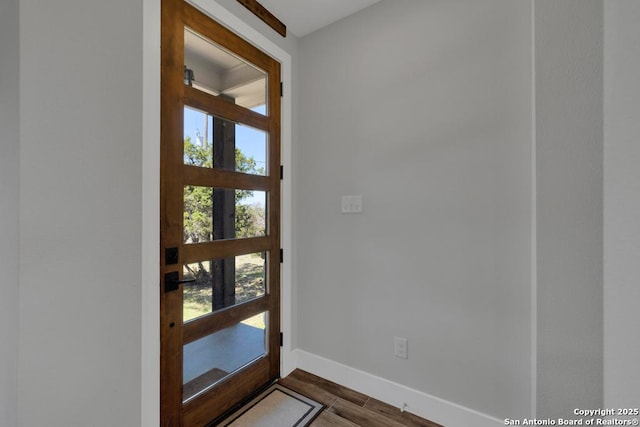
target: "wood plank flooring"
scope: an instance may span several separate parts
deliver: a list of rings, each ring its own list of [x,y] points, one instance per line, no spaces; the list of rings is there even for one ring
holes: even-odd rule
[[[440,425],[407,412],[402,412],[397,408],[350,389],[339,385],[302,370],[297,369],[288,376],[279,380],[280,384],[326,405],[326,409],[312,422],[311,427],[398,427],[404,426],[415,427],[444,427]]]

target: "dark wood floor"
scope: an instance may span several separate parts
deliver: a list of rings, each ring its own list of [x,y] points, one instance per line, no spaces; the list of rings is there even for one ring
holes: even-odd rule
[[[279,381],[282,385],[309,397],[326,405],[326,409],[312,422],[311,427],[399,427],[403,426],[418,427],[443,427],[435,423],[406,412],[402,412],[397,408],[350,389],[344,387],[304,371],[297,369],[288,376]]]

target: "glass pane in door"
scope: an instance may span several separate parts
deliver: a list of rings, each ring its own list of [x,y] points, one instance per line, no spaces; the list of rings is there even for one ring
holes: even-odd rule
[[[183,243],[201,243],[215,240],[234,239],[266,236],[266,225],[266,208],[267,192],[261,191],[215,188],[196,186],[184,186]]]
[[[247,302],[265,295],[266,289],[266,266],[267,256],[265,252],[260,252],[213,260],[187,264],[183,268],[183,279],[195,279],[195,281],[183,284],[183,321],[187,322],[218,310]]]
[[[268,174],[267,153],[267,133],[263,131],[214,116],[191,107],[184,107],[184,130],[183,134],[184,144],[184,164],[201,167],[220,169],[248,174],[264,176]]]
[[[183,346],[183,402],[188,400],[258,359],[266,354],[267,344],[266,339],[267,313],[265,312],[246,319],[230,327],[226,328]]]
[[[261,107],[267,104],[267,73],[228,51],[192,29],[184,28],[184,83],[197,89],[262,114],[267,112]]]

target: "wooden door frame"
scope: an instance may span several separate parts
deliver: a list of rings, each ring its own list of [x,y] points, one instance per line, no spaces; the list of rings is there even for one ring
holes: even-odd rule
[[[160,425],[160,350],[159,297],[158,286],[160,278],[158,266],[160,261],[159,247],[160,237],[159,229],[160,183],[159,165],[160,161],[160,23],[161,9],[159,0],[144,0],[145,20],[141,29],[144,39],[142,50],[143,83],[142,98],[143,117],[142,128],[142,221],[141,225],[142,243],[141,288],[142,299],[140,328],[142,353],[141,374],[141,419],[143,425]],[[297,354],[292,347],[292,326],[295,322],[292,299],[292,220],[292,182],[291,155],[292,133],[292,92],[290,84],[292,80],[292,57],[285,49],[287,41],[283,39],[278,45],[239,17],[245,13],[242,7],[228,9],[215,0],[190,0],[191,3],[280,62],[284,89],[282,101],[281,158],[285,173],[282,182],[282,215],[281,238],[285,261],[281,266],[281,326],[284,336],[284,344],[281,350],[281,375],[285,376],[297,367]]]
[[[186,12],[183,12],[184,4],[181,0],[165,0],[165,6],[162,10],[165,25],[176,26],[168,32],[174,36],[166,37],[167,32],[163,32],[162,41],[163,48],[175,52],[182,52],[184,48],[182,37],[175,37],[175,34],[182,34],[185,22],[185,18],[190,19],[201,12],[190,6],[186,6]],[[192,88],[182,89],[176,85],[166,93],[162,93],[161,102],[164,118],[161,124],[163,138],[177,138],[176,129],[180,127],[181,119],[177,114],[181,114],[181,109],[176,109],[174,105],[183,105],[185,97],[193,99]],[[279,198],[280,191],[290,191],[290,179],[284,180],[283,185],[274,179],[277,168],[273,162],[269,162],[272,173],[269,186],[269,204],[280,207],[271,213],[272,218],[269,222],[270,234],[275,236],[280,235],[282,204]],[[290,304],[283,302],[278,291],[272,291],[273,299],[280,304],[282,311],[277,319],[271,319],[273,326],[272,335],[269,339],[271,343],[277,343],[276,331],[288,332],[289,327],[278,327],[282,316],[290,320],[291,310]],[[283,125],[280,115],[281,110],[272,106],[270,113],[270,131],[276,140],[280,137],[286,141],[290,140],[287,130],[281,131],[289,126]],[[182,155],[176,143],[171,143],[169,148],[170,156],[163,157],[163,163],[160,167],[164,170],[180,170],[182,165]],[[165,377],[163,382],[160,386],[161,396],[165,406],[170,401],[182,401],[182,395],[178,396],[176,390],[180,390],[182,384],[173,384]],[[182,58],[180,54],[179,65],[163,59],[163,78],[182,82]],[[176,341],[176,336],[183,333],[181,328],[170,329],[163,327],[172,323],[176,324],[182,319],[161,318],[160,330],[163,342],[170,340]],[[290,277],[290,272],[278,265],[277,256],[278,249],[285,246],[290,247],[290,235],[282,237],[282,243],[278,248],[269,246],[272,262],[279,267],[277,268],[272,264],[272,272],[281,269],[280,282],[284,282],[286,276]],[[184,417],[189,418],[188,425],[199,425],[207,421],[203,413],[195,409],[195,405],[187,403],[184,408]],[[280,99],[280,87],[272,80],[269,86],[269,99]],[[276,151],[271,150],[270,157],[276,159],[283,151],[289,153],[289,143],[283,145],[284,150],[279,149],[280,144],[270,144]],[[174,184],[174,178],[165,179],[163,185],[165,189],[174,185],[183,186],[180,173]],[[262,363],[261,369],[267,368],[272,378],[280,372],[280,367]],[[177,361],[165,355],[162,359],[161,370],[166,371],[166,364],[177,366]],[[181,299],[181,293],[162,294],[162,301],[170,301],[174,299]],[[181,425],[181,419],[175,418],[163,418],[163,425]],[[280,64],[278,67],[269,69],[269,74],[276,77],[280,81]],[[289,367],[283,371],[286,375],[293,367],[285,360],[287,356],[283,355],[280,360],[286,363]],[[284,301],[290,301],[290,289],[286,289]],[[288,165],[288,156],[284,156],[279,163]],[[290,203],[285,203],[289,208],[284,210],[283,216],[289,216]],[[178,216],[175,212],[171,215],[175,218],[182,216],[181,208]],[[272,347],[270,351],[272,354],[281,353],[279,348],[276,352]],[[290,227],[284,226],[285,232],[290,233]],[[269,51],[268,54],[278,61],[277,55],[272,55]],[[246,383],[246,387],[254,387],[257,385]],[[286,110],[290,113],[290,105],[285,105]],[[172,55],[173,60],[177,61],[178,55]],[[175,240],[177,236],[172,236],[168,240]],[[290,350],[290,345],[285,345],[286,350]],[[259,47],[254,41],[251,45]],[[168,117],[166,111],[172,111]],[[161,199],[161,205],[167,205]],[[278,103],[286,101],[282,98]],[[286,72],[291,67],[289,63]],[[182,139],[180,134],[180,143]]]

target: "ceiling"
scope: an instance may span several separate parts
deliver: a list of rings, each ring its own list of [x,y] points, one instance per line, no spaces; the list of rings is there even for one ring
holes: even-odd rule
[[[326,26],[356,12],[380,1],[381,0],[261,0],[259,2],[287,26],[287,30],[298,37],[302,37],[316,30]]]

